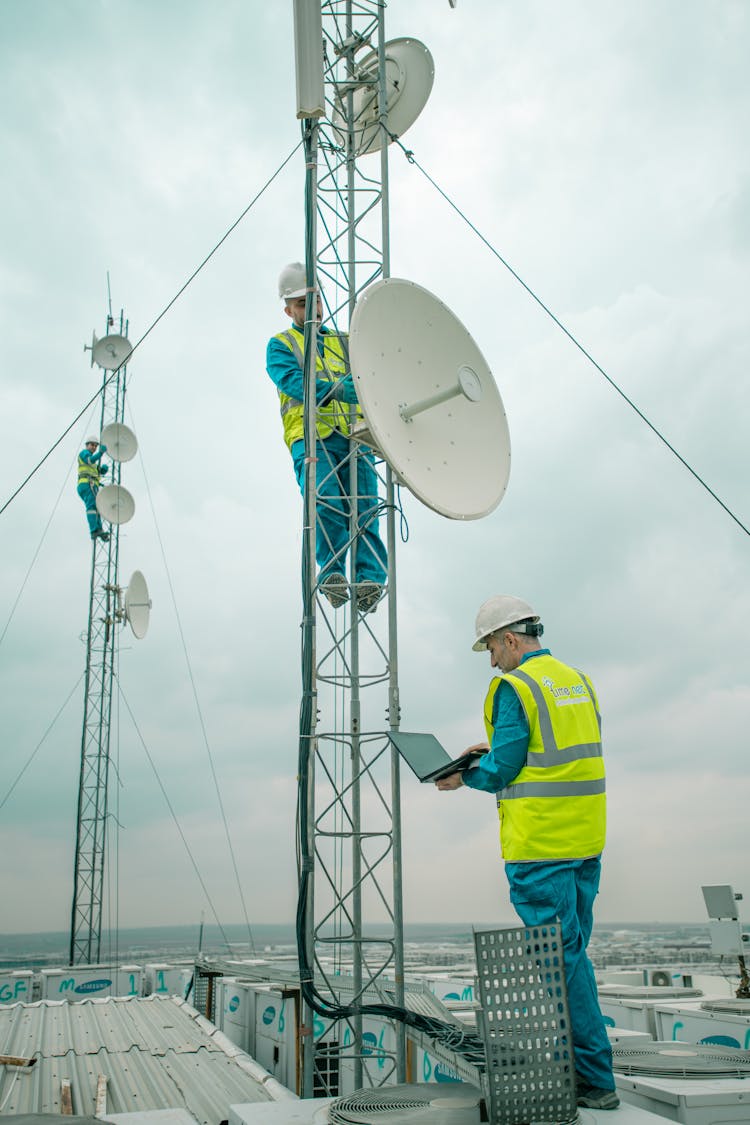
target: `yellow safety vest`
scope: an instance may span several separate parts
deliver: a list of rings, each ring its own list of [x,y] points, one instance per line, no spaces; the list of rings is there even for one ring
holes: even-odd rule
[[[323,342],[323,356],[318,352],[316,359],[316,377],[334,383],[349,373],[348,336],[325,331],[318,336]],[[318,438],[325,439],[336,431],[348,437],[350,405],[331,399],[316,408]],[[304,421],[303,402],[278,390],[285,441],[290,450],[294,442],[304,438]],[[304,334],[295,326],[274,337],[286,345],[295,357],[301,369],[304,370]],[[361,409],[356,407],[356,418],[362,418]]]
[[[605,844],[606,820],[605,773],[601,740],[601,722],[596,695],[590,681],[581,673],[548,655],[541,655],[527,661],[513,671],[492,679],[485,702],[484,719],[490,744],[493,736],[492,714],[495,694],[503,680],[515,690],[529,723],[530,739],[525,764],[512,782],[497,794],[502,854],[506,862],[580,859],[598,855]]]
[[[98,487],[100,484],[100,473],[99,464],[85,461],[79,453],[78,458],[78,473],[77,484],[87,483],[92,487]]]

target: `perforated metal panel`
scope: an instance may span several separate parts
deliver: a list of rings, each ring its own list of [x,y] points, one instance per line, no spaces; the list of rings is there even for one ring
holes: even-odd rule
[[[487,1053],[487,1071],[492,1121],[498,1125],[516,1125],[520,1122],[567,1122],[576,1120],[575,1074],[563,958],[563,947],[559,924],[475,932],[475,942],[479,993],[482,1009],[480,1020]]]

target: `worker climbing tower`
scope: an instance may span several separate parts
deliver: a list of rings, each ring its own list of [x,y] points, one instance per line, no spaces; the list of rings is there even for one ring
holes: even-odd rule
[[[111,482],[97,492],[96,502],[100,517],[110,524],[109,538],[92,537],[88,622],[86,637],[85,684],[74,879],[69,954],[71,965],[96,963],[100,960],[103,904],[105,881],[113,681],[116,674],[118,626],[127,620],[137,638],[145,636],[150,606],[145,580],[140,572],[135,570],[125,591],[118,584],[120,525],[132,519],[135,507],[131,494],[120,484],[122,463],[134,457],[138,446],[134,434],[123,424],[127,376],[127,360],[132,350],[127,338],[127,323],[122,312],[116,333],[110,307],[106,335],[99,340],[94,333],[91,348],[91,363],[103,371],[100,398],[100,440],[112,462]]]

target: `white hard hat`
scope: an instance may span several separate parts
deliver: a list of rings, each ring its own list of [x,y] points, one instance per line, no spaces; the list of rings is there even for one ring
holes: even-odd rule
[[[506,626],[511,626],[522,621],[529,621],[534,627],[527,630],[517,630],[528,632],[539,637],[544,632],[540,620],[531,606],[523,600],[513,595],[496,595],[485,601],[478,611],[475,624],[476,640],[472,647],[474,651],[481,652],[487,648],[486,639],[489,635]]]
[[[94,436],[90,436],[85,439],[84,446],[92,443],[100,445],[99,438]]]
[[[293,262],[284,267],[279,277],[279,297],[286,301],[295,298],[306,295],[307,291],[307,277],[305,265],[299,262]]]

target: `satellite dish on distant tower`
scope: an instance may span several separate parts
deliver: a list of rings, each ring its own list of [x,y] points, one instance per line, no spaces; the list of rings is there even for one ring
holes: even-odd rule
[[[418,40],[411,38],[398,38],[385,43],[387,130],[399,138],[414,123],[428,100],[434,80],[434,63],[428,48]],[[378,53],[373,51],[356,62],[352,93],[352,105],[354,129],[354,151],[359,156],[382,149],[385,136],[378,119]],[[338,143],[343,147],[347,142],[346,127],[348,115],[345,109],[346,89],[338,93],[338,104],[332,116],[332,125]]]
[[[108,454],[114,462],[126,462],[132,460],[136,453],[138,448],[137,440],[132,430],[122,423],[110,423],[101,431],[101,444],[106,445]]]
[[[102,518],[113,524],[119,525],[129,522],[133,517],[135,510],[135,502],[130,492],[122,486],[113,484],[101,488],[96,495],[96,507]]]
[[[98,366],[106,370],[116,370],[127,360],[133,350],[132,346],[126,337],[116,334],[111,334],[99,339],[94,331],[92,338],[92,343],[90,347],[84,345],[84,351],[90,350],[92,354],[91,359],[91,366],[96,362]]]
[[[131,576],[124,600],[125,617],[136,639],[143,639],[148,629],[150,615],[151,603],[145,578],[141,571],[135,570]]]
[[[510,469],[510,439],[503,403],[491,372],[475,341],[454,314],[430,292],[409,281],[385,278],[366,289],[356,303],[350,326],[350,357],[357,393],[369,432],[374,443],[407,487],[427,506],[450,519],[481,519],[496,508],[506,491]]]

